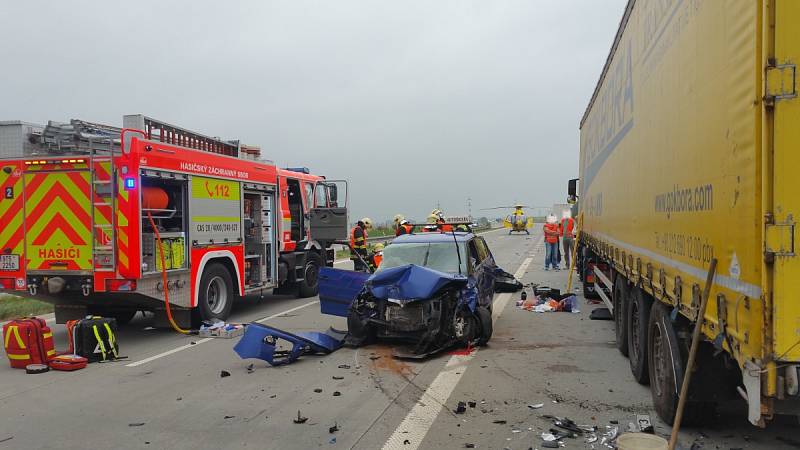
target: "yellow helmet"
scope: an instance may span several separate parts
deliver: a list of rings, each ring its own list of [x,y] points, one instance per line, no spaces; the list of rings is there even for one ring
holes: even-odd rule
[[[404,220],[404,216],[400,214],[398,214],[394,216],[394,221],[395,225],[397,225],[399,224]]]
[[[378,253],[376,252],[380,252],[384,250],[385,246],[383,243],[376,243],[373,247],[373,252]]]
[[[369,218],[366,217],[361,220],[361,221],[365,226],[367,229],[371,229],[373,227],[372,222],[373,221]]]
[[[439,216],[435,214],[432,214],[427,217],[427,223],[431,224],[435,224]]]

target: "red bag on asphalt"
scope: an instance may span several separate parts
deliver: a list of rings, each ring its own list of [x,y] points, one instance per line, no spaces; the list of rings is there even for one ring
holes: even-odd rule
[[[49,363],[50,368],[54,370],[65,371],[72,371],[82,369],[86,367],[88,363],[87,359],[83,357],[71,354],[62,354],[51,359]]]
[[[24,369],[28,364],[42,364],[47,365],[49,361],[55,354],[52,332],[46,324],[44,319],[33,317],[13,320],[3,325],[3,335],[4,347],[12,368]]]

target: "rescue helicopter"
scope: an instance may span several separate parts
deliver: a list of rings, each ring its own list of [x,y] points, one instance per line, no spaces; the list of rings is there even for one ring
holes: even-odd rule
[[[530,234],[529,229],[533,227],[534,221],[533,217],[527,216],[525,213],[524,209],[532,207],[520,204],[516,204],[512,206],[501,206],[490,208],[484,208],[484,210],[506,209],[513,208],[513,212],[504,218],[503,222],[503,226],[509,229],[509,234],[516,232],[524,232],[529,235]]]

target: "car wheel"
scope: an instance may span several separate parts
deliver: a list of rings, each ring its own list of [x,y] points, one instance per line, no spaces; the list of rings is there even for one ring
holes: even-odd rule
[[[491,338],[493,330],[492,316],[488,309],[479,305],[475,311],[480,327],[480,333],[477,342],[477,346],[485,346]]]
[[[618,273],[614,282],[613,305],[613,314],[615,323],[616,343],[618,349],[623,356],[628,356],[628,345],[625,309],[628,302],[628,288],[627,279]]]
[[[453,334],[460,344],[467,345],[476,339],[479,326],[476,317],[469,311],[460,310],[455,313],[453,323]]]
[[[371,343],[375,337],[375,328],[359,317],[355,310],[351,309],[348,314],[347,319],[348,332],[349,338],[348,345],[363,345]]]
[[[319,271],[323,264],[322,259],[318,253],[312,251],[307,253],[306,260],[303,272],[303,280],[299,284],[299,297],[302,298],[312,297],[318,294]]]
[[[648,384],[647,334],[649,320],[649,316],[652,303],[646,293],[638,287],[634,287],[631,294],[626,313],[627,319],[627,324],[629,360],[631,371],[637,382],[641,384]]]
[[[206,267],[201,278],[200,285],[200,291],[198,294],[198,305],[200,316],[202,320],[226,320],[229,316],[233,304],[234,296],[232,279],[230,273],[226,267],[217,263],[212,263]]]

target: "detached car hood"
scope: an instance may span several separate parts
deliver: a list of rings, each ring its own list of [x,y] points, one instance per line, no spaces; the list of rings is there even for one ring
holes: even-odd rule
[[[319,288],[321,313],[346,317],[350,306],[365,286],[376,299],[384,300],[393,299],[404,303],[417,300],[426,300],[431,298],[438,292],[446,287],[465,286],[468,281],[466,276],[441,272],[417,265],[406,265],[380,271],[371,275],[364,273],[325,267],[320,269]]]

